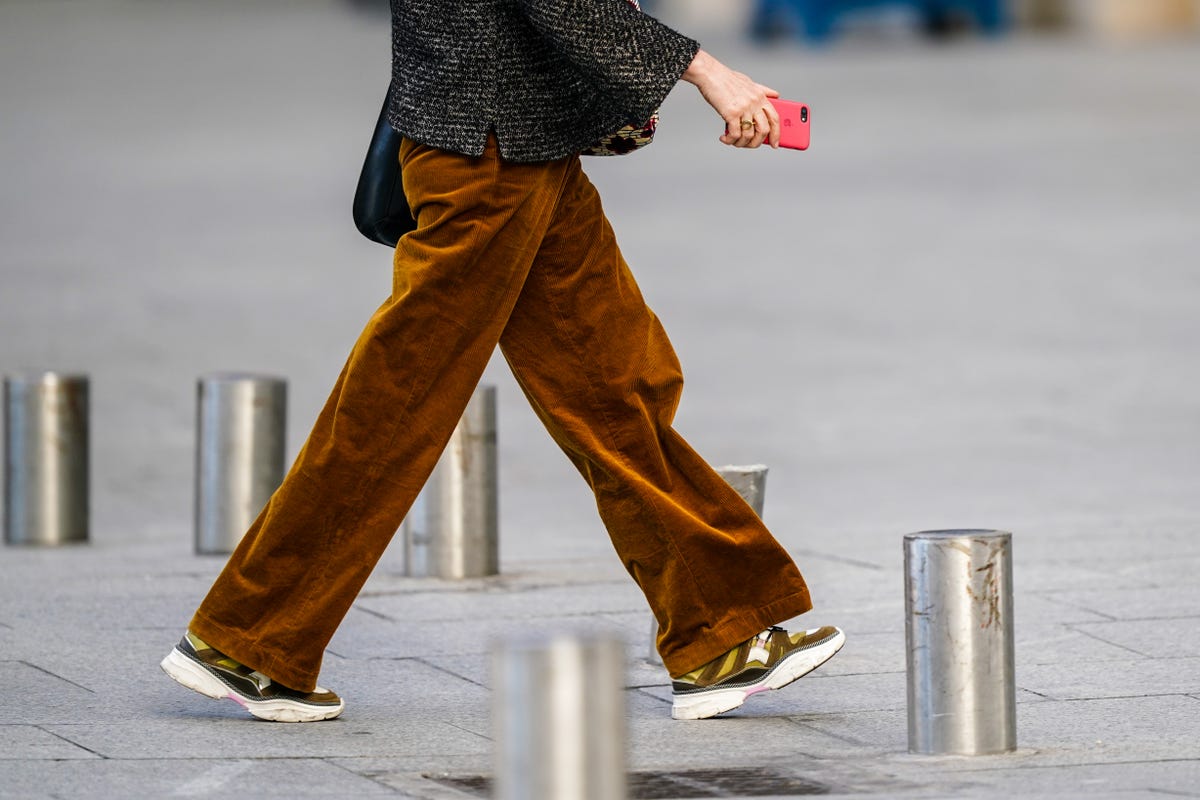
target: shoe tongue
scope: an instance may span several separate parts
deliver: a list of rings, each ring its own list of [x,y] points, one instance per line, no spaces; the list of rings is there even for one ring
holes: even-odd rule
[[[272,685],[272,680],[267,676],[257,671],[253,671],[248,675],[257,685],[260,691],[264,690]]]
[[[770,631],[769,629],[757,635],[751,642],[750,650],[747,655],[747,663],[754,661],[766,665],[770,658],[770,651],[766,648],[770,638]]]

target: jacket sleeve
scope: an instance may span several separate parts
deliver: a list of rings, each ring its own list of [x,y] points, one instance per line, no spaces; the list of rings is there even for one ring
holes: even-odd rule
[[[573,64],[615,102],[629,109],[631,122],[643,122],[656,110],[690,64],[700,47],[698,43],[634,8],[627,0],[517,0],[517,5],[532,26],[563,57]]]

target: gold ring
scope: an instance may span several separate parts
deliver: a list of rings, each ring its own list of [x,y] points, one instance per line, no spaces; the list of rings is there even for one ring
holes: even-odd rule
[[[741,127],[743,130],[752,128],[756,127],[756,123],[752,120],[741,120]]]

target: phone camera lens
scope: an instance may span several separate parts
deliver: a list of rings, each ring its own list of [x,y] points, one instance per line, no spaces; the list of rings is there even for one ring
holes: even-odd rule
[[[807,106],[803,106],[800,111],[800,119],[802,123],[807,123],[809,114]]]

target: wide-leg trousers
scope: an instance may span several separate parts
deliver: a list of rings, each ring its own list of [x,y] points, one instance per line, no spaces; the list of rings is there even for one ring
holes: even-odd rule
[[[682,387],[681,368],[664,331],[642,298],[578,157],[532,164],[501,160],[493,137],[479,159],[404,141],[401,153],[404,187],[419,226],[396,246],[392,294],[369,320],[289,474],[243,539],[192,619],[191,630],[219,650],[294,690],[314,689],[324,649],[431,472],[497,345],[544,425],[594,491],[599,514],[625,567],[643,591],[660,626],[659,650],[671,675],[687,673],[771,625],[811,609],[810,595],[797,567],[748,506],[671,427]]]

